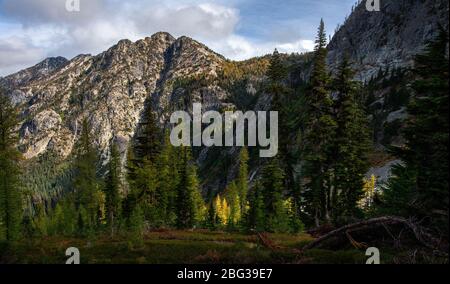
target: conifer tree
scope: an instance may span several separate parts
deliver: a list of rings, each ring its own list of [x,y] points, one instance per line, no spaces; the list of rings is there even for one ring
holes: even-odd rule
[[[319,226],[321,220],[330,220],[331,200],[331,187],[330,178],[331,172],[330,168],[332,163],[331,159],[336,127],[336,122],[333,116],[333,101],[330,94],[329,85],[329,77],[326,64],[327,51],[326,46],[327,43],[323,19],[321,21],[318,32],[314,54],[313,68],[311,78],[310,89],[307,95],[307,115],[306,128],[303,138],[305,142],[303,151],[305,163],[303,176],[310,181],[307,185],[310,189],[308,198],[310,202],[309,205],[309,210],[314,219],[316,226]]]
[[[17,112],[6,95],[0,88],[0,240],[13,241],[18,240],[20,233],[20,226],[22,219],[22,199],[20,187],[20,164],[21,156],[19,152],[16,148],[18,141],[18,134],[16,130],[17,122]]]
[[[248,229],[252,230],[256,230],[257,232],[261,232],[265,230],[265,222],[266,224],[265,215],[265,208],[263,190],[260,181],[257,181],[255,185],[251,191],[250,189],[249,200],[249,208],[246,215],[246,220]]]
[[[290,194],[294,195],[295,181],[295,174],[294,165],[297,161],[293,154],[290,150],[292,134],[295,130],[291,125],[290,117],[292,113],[293,90],[288,85],[288,69],[278,51],[276,48],[270,60],[270,64],[266,75],[269,80],[267,91],[272,96],[271,107],[271,111],[275,111],[278,112],[279,125],[279,151],[278,156],[280,161],[282,161],[282,166],[286,176],[284,183],[285,188],[290,191]]]
[[[169,204],[167,190],[165,183],[168,179],[167,170],[167,166],[165,162],[168,158],[167,153],[162,153],[163,149],[162,140],[162,133],[157,120],[156,116],[151,107],[147,107],[144,113],[142,121],[139,125],[136,137],[134,143],[129,149],[127,155],[127,178],[129,187],[129,191],[123,205],[124,215],[129,220],[133,211],[135,206],[140,205],[142,211],[147,221],[154,227],[159,227],[165,224],[169,220],[168,213]],[[161,171],[161,176],[158,175]]]
[[[304,225],[298,215],[298,210],[295,206],[295,202],[294,202],[293,198],[289,198],[285,200],[284,201],[284,207],[287,212],[289,223],[289,232],[294,233],[298,233],[303,231],[304,229]]]
[[[133,248],[140,247],[143,245],[144,228],[145,224],[145,219],[143,211],[140,206],[139,204],[134,207],[129,219],[129,222],[128,226],[130,235],[128,236],[130,237],[129,242],[129,246]]]
[[[245,214],[247,204],[248,184],[248,164],[249,156],[247,148],[243,148],[240,153],[239,164],[239,170],[237,180],[238,193],[240,201],[240,210],[241,214]]]
[[[226,199],[227,198],[222,198],[219,194],[214,200],[214,206],[216,214],[217,221],[220,225],[224,226],[228,224],[230,213],[230,208]]]
[[[137,199],[137,203],[140,205],[143,212],[146,220],[150,222],[153,226],[157,223],[159,219],[157,197],[158,175],[156,165],[146,158],[145,158],[142,163],[141,167],[136,170],[136,178],[133,183],[134,187],[132,190],[135,195]]]
[[[77,225],[77,210],[76,210],[74,202],[72,200],[72,196],[70,196],[64,200],[61,206],[62,210],[62,217],[63,221],[60,223],[65,224],[60,226],[60,228],[64,230],[61,231],[64,235],[69,236],[73,236],[76,231]]]
[[[357,206],[363,195],[364,177],[369,168],[368,160],[368,156],[371,146],[370,138],[366,116],[356,97],[358,93],[358,84],[353,81],[354,73],[347,58],[344,59],[339,69],[337,77],[333,80],[333,87],[336,91],[337,99],[335,103],[337,125],[334,158],[334,179],[331,206],[333,210],[334,219],[342,217],[356,217],[361,213]]]
[[[78,147],[77,157],[75,163],[75,177],[73,183],[76,195],[76,202],[78,210],[82,209],[80,213],[80,224],[82,223],[84,232],[91,233],[95,229],[99,222],[100,217],[98,213],[101,206],[102,194],[100,190],[100,184],[96,174],[96,165],[97,155],[91,139],[89,124],[86,119],[83,122],[83,128]]]
[[[219,194],[214,198],[213,203],[214,210],[215,216],[215,221],[216,219],[218,224],[223,224],[224,219],[223,216],[224,216],[222,208],[222,200]],[[226,214],[225,216],[225,220],[227,220]]]
[[[449,126],[449,70],[448,47],[448,33],[441,28],[440,34],[436,40],[429,42],[423,54],[418,55],[415,59],[415,66],[413,71],[417,78],[412,86],[416,95],[408,107],[409,118],[403,132],[406,143],[405,147],[395,149],[394,153],[403,161],[404,165],[397,166],[393,171],[393,176],[383,197],[383,210],[390,212],[394,210],[425,220],[431,226],[448,238],[449,230],[449,198],[448,181],[449,177],[448,160]]]
[[[127,187],[126,191],[126,195],[122,202],[122,216],[125,221],[129,226],[129,221],[132,213],[138,201],[138,193],[136,187],[137,171],[139,167],[136,163],[136,161],[134,153],[134,149],[132,145],[130,145],[127,151],[126,172]]]
[[[63,209],[61,203],[58,203],[54,209],[53,210],[51,218],[50,233],[50,235],[63,234],[65,225],[64,222]]]
[[[175,208],[177,189],[179,180],[178,171],[178,161],[176,149],[170,143],[169,133],[166,133],[164,145],[157,159],[158,184],[156,191],[157,206],[159,209],[160,223],[166,225],[173,225],[176,219]]]
[[[139,123],[138,129],[140,129],[136,138],[136,143],[134,149],[136,161],[138,164],[145,159],[153,163],[155,163],[158,156],[161,150],[162,144],[162,138],[163,136],[159,127],[157,119],[151,107],[148,107],[144,114],[143,122]]]
[[[281,59],[281,57],[277,49],[275,49],[274,53],[273,53],[271,58],[269,67],[267,71],[267,75],[272,84],[281,85],[284,79],[285,81],[288,72]]]
[[[48,214],[43,216],[46,224],[47,222],[47,231],[49,235],[54,235],[73,236],[77,228],[77,214],[74,203],[72,202],[70,194],[63,200],[58,201],[54,209]],[[39,216],[40,212],[36,217]],[[38,212],[42,210],[38,210]]]
[[[137,164],[137,160],[135,156],[133,144],[131,142],[127,150],[126,170],[126,176],[128,184],[130,188],[129,189],[133,188],[133,184],[136,178],[136,171],[139,167]]]
[[[44,237],[48,236],[49,226],[50,224],[49,219],[47,213],[46,207],[44,203],[40,203],[35,205],[35,214],[33,218],[33,227],[34,235],[38,236],[39,237]]]
[[[197,169],[193,162],[190,149],[186,147],[181,147],[181,156],[182,162],[180,166],[180,181],[178,186],[177,199],[177,226],[180,228],[192,228],[205,218],[206,208],[200,192],[200,187],[197,174]]]
[[[270,232],[287,232],[289,229],[289,222],[286,210],[283,201],[283,192],[284,188],[283,184],[284,180],[284,173],[279,164],[279,162],[275,157],[263,168],[263,178],[262,182],[263,188],[263,194],[266,218],[266,230]]]
[[[208,207],[207,226],[209,229],[213,230],[217,229],[219,222],[217,215],[216,207],[215,205],[216,199],[213,199],[210,203]]]
[[[240,199],[239,190],[235,182],[232,182],[227,189],[226,192],[227,199],[230,210],[229,216],[227,221],[230,228],[234,228],[238,225],[241,220],[241,204]]]
[[[111,140],[110,151],[110,159],[108,167],[108,173],[106,178],[105,195],[105,205],[106,209],[107,223],[110,229],[111,238],[113,237],[119,216],[120,216],[120,208],[121,200],[120,193],[122,189],[121,176],[121,165],[120,154],[117,145]]]

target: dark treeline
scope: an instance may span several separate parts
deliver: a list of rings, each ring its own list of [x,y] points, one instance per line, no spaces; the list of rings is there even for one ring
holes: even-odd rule
[[[394,168],[394,175],[384,191],[369,210],[360,205],[367,187],[373,187],[373,181],[364,179],[369,167],[369,155],[372,148],[371,131],[363,103],[364,86],[353,80],[354,74],[349,59],[343,59],[335,75],[331,75],[326,64],[327,53],[325,28],[322,20],[317,36],[310,82],[300,91],[287,83],[288,71],[281,55],[274,51],[267,73],[267,93],[272,94],[272,110],[280,111],[280,152],[278,157],[261,161],[262,168],[256,180],[249,182],[249,152],[247,148],[240,149],[237,178],[229,184],[225,191],[207,201],[202,196],[197,166],[190,147],[173,147],[169,141],[169,133],[159,128],[155,115],[151,109],[146,110],[137,135],[126,153],[126,161],[122,161],[119,145],[112,138],[106,174],[100,177],[97,171],[99,158],[92,137],[88,120],[84,120],[82,134],[76,146],[76,150],[71,191],[52,208],[36,206],[35,214],[23,222],[20,176],[21,157],[16,148],[18,141],[16,112],[4,93],[0,98],[0,240],[13,241],[23,237],[37,237],[55,234],[70,236],[94,237],[98,233],[127,234],[132,243],[142,242],[143,231],[160,228],[192,229],[198,228],[297,233],[308,227],[318,227],[325,224],[342,225],[374,215],[387,214],[423,218],[444,237],[448,237],[448,61],[446,55],[447,37],[444,31],[436,41],[430,43],[422,55],[417,56],[414,71],[417,79],[411,84],[414,95],[408,108],[410,117],[404,132],[406,146],[391,151],[405,163]]]

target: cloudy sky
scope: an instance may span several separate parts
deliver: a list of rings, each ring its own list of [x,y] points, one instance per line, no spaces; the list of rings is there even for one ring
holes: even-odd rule
[[[311,49],[319,21],[323,17],[330,33],[348,15],[355,0],[159,0],[80,0],[80,12],[69,12],[66,8],[66,1],[73,2],[78,0],[0,0],[0,77],[35,64],[48,56],[63,56],[69,59],[79,54],[97,54],[107,49],[121,39],[127,38],[134,41],[160,31],[167,31],[176,37],[186,35],[204,43],[217,52],[231,59],[240,60],[269,53],[276,47],[283,52],[302,52]]]

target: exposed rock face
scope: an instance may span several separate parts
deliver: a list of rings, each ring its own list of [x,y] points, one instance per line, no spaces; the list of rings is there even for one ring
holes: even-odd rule
[[[40,154],[46,150],[49,145],[50,141],[60,132],[61,124],[62,120],[59,114],[52,110],[44,110],[36,115],[32,120],[28,122],[23,124],[20,132],[21,140],[20,142],[25,149],[24,157],[28,159]]]
[[[81,130],[80,126],[83,119],[88,119],[97,145],[105,157],[112,137],[122,141],[128,141],[133,135],[147,99],[156,100],[155,109],[162,115],[167,116],[166,111],[172,100],[172,91],[170,86],[176,79],[202,74],[217,76],[217,70],[224,59],[194,40],[184,37],[177,40],[167,33],[157,33],[151,37],[135,42],[124,40],[98,56],[82,55],[60,65],[58,69],[55,64],[49,65],[53,60],[49,59],[31,68],[6,78],[11,83],[9,87],[16,103],[21,105],[24,119],[21,134],[21,148],[28,160],[48,150],[53,150],[63,158],[69,156]],[[221,98],[205,98],[205,101],[215,101],[216,105],[225,95],[214,86],[208,91],[203,91],[199,97],[217,96]]]
[[[14,88],[19,87],[28,83],[32,81],[41,79],[50,74],[54,71],[61,68],[68,63],[68,59],[61,57],[51,57],[53,58],[48,58],[36,65],[27,69],[18,72],[1,79],[0,84],[6,86],[10,88]]]
[[[367,81],[381,69],[412,66],[414,55],[421,52],[427,40],[434,39],[439,30],[439,25],[448,30],[448,21],[449,5],[447,0],[381,0],[381,12],[367,12],[365,0],[360,3],[342,26],[338,30],[329,45],[329,52],[328,61],[334,70],[346,53],[351,58],[357,69],[357,80]]]

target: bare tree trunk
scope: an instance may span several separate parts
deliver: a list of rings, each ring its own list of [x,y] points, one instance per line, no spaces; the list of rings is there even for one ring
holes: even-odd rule
[[[315,216],[314,216],[316,228],[317,228],[321,225],[320,224],[318,213],[318,208],[315,208]]]
[[[111,238],[115,237],[114,236],[114,216],[111,212],[110,214],[110,218],[111,234]]]

